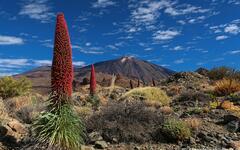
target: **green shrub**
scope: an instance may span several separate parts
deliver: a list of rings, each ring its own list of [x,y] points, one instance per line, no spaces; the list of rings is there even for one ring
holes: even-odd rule
[[[189,139],[191,135],[191,131],[187,124],[183,121],[174,119],[169,119],[165,121],[162,127],[162,133],[166,136],[168,141],[183,141]]]
[[[79,118],[74,112],[69,104],[65,104],[60,107],[56,110],[54,110],[41,114],[38,119],[34,122],[33,126],[33,130],[35,134],[35,136],[40,142],[41,143],[48,143],[50,148],[51,147],[55,147],[63,149],[72,150],[79,150],[79,148],[84,142],[85,130],[84,126],[82,122]]]
[[[27,93],[31,88],[31,82],[25,78],[20,78],[22,79],[17,80],[11,77],[4,77],[0,79],[0,97],[2,97],[4,99],[12,97],[21,95]]]
[[[151,104],[153,105],[157,104],[161,106],[169,105],[170,101],[170,99],[165,92],[160,89],[161,88],[153,87],[139,87],[141,88],[136,88],[132,90],[128,91],[130,92],[125,93],[121,99],[136,100],[142,100],[146,102],[147,104]]]
[[[90,103],[93,107],[98,107],[100,103],[100,99],[98,95],[95,94],[93,95],[90,94],[86,99],[86,101]]]

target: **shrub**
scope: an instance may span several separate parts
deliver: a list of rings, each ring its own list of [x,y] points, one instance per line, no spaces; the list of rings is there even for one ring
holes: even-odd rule
[[[16,111],[16,116],[20,119],[25,123],[30,124],[32,124],[35,119],[37,118],[38,114],[45,110],[45,105],[43,103],[39,102],[35,104],[32,103],[27,105],[20,108]]]
[[[2,97],[4,99],[13,97],[17,96],[22,95],[30,91],[31,87],[31,82],[25,78],[20,78],[22,79],[17,80],[11,77],[4,77],[0,79],[0,97]]]
[[[236,92],[240,91],[240,82],[234,79],[224,79],[217,81],[215,84],[214,93],[219,96],[224,96],[229,95]]]
[[[100,99],[98,95],[92,95],[90,94],[86,99],[86,101],[90,103],[94,108],[95,106],[95,108],[99,106],[100,102]]]
[[[178,101],[179,102],[183,105],[187,106],[191,106],[193,107],[197,105],[198,106],[203,106],[208,105],[208,104],[212,99],[209,94],[206,94],[202,92],[201,92],[188,91],[184,92],[179,96]]]
[[[136,88],[132,90],[128,91],[130,92],[125,93],[121,99],[136,100],[142,100],[146,102],[147,104],[154,105],[158,105],[162,106],[169,105],[170,101],[170,99],[165,92],[158,88],[154,87],[139,87],[141,88]]]
[[[79,118],[73,111],[70,105],[68,104],[61,106],[59,109],[48,112],[46,112],[42,113],[38,119],[34,122],[33,127],[33,128],[35,135],[40,142],[44,143],[48,143],[50,147],[58,147],[62,149],[74,150],[78,150],[84,142],[84,126],[80,119]]]
[[[93,111],[94,110],[90,107],[84,106],[80,106],[82,107],[75,106],[74,109],[76,111],[77,115],[78,115],[82,118],[85,119],[90,116],[92,115]]]
[[[168,115],[173,113],[174,112],[172,108],[168,106],[164,106],[160,108],[160,110],[163,114]]]
[[[141,143],[151,141],[156,130],[163,121],[163,118],[160,111],[151,108],[146,106],[143,102],[116,102],[112,101],[107,105],[102,108],[99,112],[95,112],[92,117],[89,118],[87,122],[87,128],[89,132],[96,131],[102,134],[104,140],[111,142],[113,141],[113,138],[116,138],[118,142],[132,142]]]
[[[202,125],[202,121],[200,119],[196,118],[188,118],[184,119],[184,120],[188,126],[189,127],[194,130],[198,130]]]
[[[187,124],[183,121],[170,118],[171,119],[166,120],[162,126],[162,133],[166,136],[168,141],[183,141],[189,139],[191,135],[191,131]]]
[[[239,76],[240,78],[240,74],[238,70],[237,72],[235,69],[228,67],[222,66],[224,67],[219,67],[211,69],[208,73],[208,77],[213,80],[220,80],[224,78],[237,78],[240,79]]]

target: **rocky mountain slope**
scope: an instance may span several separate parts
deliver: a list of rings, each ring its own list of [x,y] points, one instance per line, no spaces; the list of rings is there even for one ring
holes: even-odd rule
[[[157,81],[164,79],[175,73],[173,71],[168,69],[149,62],[132,57],[122,57],[117,59],[96,63],[94,64],[97,75],[97,82],[102,85],[108,85],[111,81],[112,75],[114,74],[118,76],[118,79],[121,78],[121,82],[116,82],[123,86],[127,86],[130,79],[137,81],[138,79],[142,83],[147,84],[151,83],[153,79]],[[23,76],[29,78],[32,82],[33,88],[39,91],[47,92],[49,90],[50,84],[51,66],[43,66],[36,69],[14,76],[18,78]],[[90,65],[85,67],[76,67],[74,70],[75,76],[75,80],[78,85],[82,82],[84,78],[89,78],[90,74]]]

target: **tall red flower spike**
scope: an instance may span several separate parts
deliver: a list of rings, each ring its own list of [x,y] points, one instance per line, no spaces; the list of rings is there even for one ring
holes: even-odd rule
[[[95,71],[93,63],[91,66],[91,71],[90,84],[90,94],[93,95],[96,93],[96,82]]]
[[[71,97],[72,93],[73,72],[72,57],[72,51],[68,30],[67,25],[63,13],[59,13],[57,16],[56,25],[55,35],[54,50],[52,65],[51,74],[51,89],[53,93],[57,96],[64,96]]]

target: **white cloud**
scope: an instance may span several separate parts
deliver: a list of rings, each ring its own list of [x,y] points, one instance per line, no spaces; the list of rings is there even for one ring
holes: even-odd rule
[[[183,50],[183,47],[181,46],[177,46],[173,48],[174,51],[178,51]]]
[[[143,50],[148,51],[152,51],[154,49],[152,48],[148,47],[150,48],[146,48]]]
[[[0,67],[9,68],[20,68],[25,66],[29,66],[30,64],[28,59],[0,59]]]
[[[91,44],[92,43],[88,42],[84,45],[89,46],[91,46]]]
[[[24,44],[24,40],[22,38],[13,36],[8,36],[0,35],[0,45],[17,45]]]
[[[50,60],[33,60],[34,64],[38,66],[48,66],[52,65],[52,61]]]
[[[228,53],[233,54],[239,54],[240,52],[240,50],[233,50],[235,51],[231,51]]]
[[[75,61],[74,60],[73,65],[78,66],[85,66],[87,64],[85,62],[81,61]]]
[[[211,10],[207,9],[204,9],[200,7],[193,6],[188,4],[184,5],[174,8],[175,7],[169,7],[165,9],[165,13],[166,13],[172,16],[184,15],[188,14],[197,13],[205,13]]]
[[[227,28],[226,26],[224,30],[226,33],[230,33],[236,35],[239,33],[240,33],[240,27],[238,25],[234,24],[231,24],[227,26]]]
[[[240,5],[240,1],[238,0],[228,0],[228,4]]]
[[[114,2],[110,0],[97,0],[94,4],[93,2],[93,7],[96,8],[105,8],[109,6],[113,6],[116,5],[116,2]]]
[[[175,30],[170,30],[162,31],[164,30],[161,30],[157,31],[155,34],[154,32],[153,39],[156,40],[160,41],[164,40],[168,40],[172,39],[177,36],[180,35],[180,32]]]
[[[179,60],[175,60],[174,63],[176,64],[180,64],[184,63],[184,59],[177,59]]]
[[[43,23],[46,23],[51,21],[51,19],[54,15],[55,14],[51,11],[51,7],[49,7],[48,0],[27,0],[25,4],[23,4],[21,9],[19,13],[19,15],[27,16],[32,19],[39,20]]]
[[[217,36],[216,39],[217,41],[227,39],[228,37],[229,36],[222,35],[221,36]]]
[[[160,15],[160,13],[159,11],[164,8],[172,6],[175,2],[172,2],[168,0],[152,1],[142,0],[141,2],[137,1],[133,2],[138,4],[136,5],[134,5],[134,9],[132,10],[131,11],[131,18],[132,22],[133,22],[137,25],[142,24],[146,25],[152,24],[156,22]],[[132,8],[132,5],[130,5],[130,8]]]
[[[80,51],[81,52],[85,54],[95,54],[96,55],[105,53],[104,52],[99,50],[101,50],[101,47],[83,47],[76,45],[72,45],[72,48],[75,49],[79,49]]]

